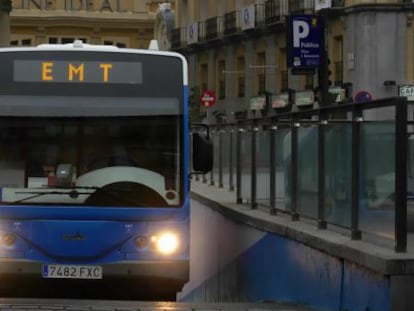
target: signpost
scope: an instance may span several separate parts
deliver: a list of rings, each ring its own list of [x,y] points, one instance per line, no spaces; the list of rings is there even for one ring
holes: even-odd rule
[[[207,108],[211,107],[215,104],[216,100],[216,96],[214,91],[208,90],[206,90],[202,92],[200,96],[200,101],[201,105]]]
[[[291,70],[292,74],[313,74],[314,70],[318,68],[319,88],[321,95],[320,105],[325,106],[329,104],[329,62],[325,42],[325,10],[323,7],[317,15],[312,14],[306,15],[289,15],[287,18],[287,65]]]

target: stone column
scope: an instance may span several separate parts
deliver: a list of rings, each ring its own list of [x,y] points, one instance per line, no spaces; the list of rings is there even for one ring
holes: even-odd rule
[[[6,46],[10,46],[10,16],[9,14],[12,8],[12,1],[10,0],[1,0],[0,3],[0,46],[4,47]]]

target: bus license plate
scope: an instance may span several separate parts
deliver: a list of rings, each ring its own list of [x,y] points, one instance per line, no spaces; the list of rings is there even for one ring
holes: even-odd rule
[[[54,264],[50,265],[43,265],[42,274],[43,278],[48,278],[69,279],[102,279],[103,271],[101,266],[96,266],[74,265],[61,265]]]

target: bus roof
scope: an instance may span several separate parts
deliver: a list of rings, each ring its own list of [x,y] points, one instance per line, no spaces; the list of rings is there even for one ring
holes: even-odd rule
[[[182,60],[183,67],[183,71],[184,85],[188,85],[188,68],[187,61],[183,55],[175,52],[167,51],[161,51],[150,48],[151,49],[141,49],[119,48],[115,46],[101,45],[96,45],[83,43],[81,40],[76,40],[72,43],[66,44],[41,44],[37,46],[33,47],[8,47],[0,48],[0,52],[36,51],[77,51],[100,52],[123,53],[131,53],[153,55],[163,56],[170,57],[176,57]]]

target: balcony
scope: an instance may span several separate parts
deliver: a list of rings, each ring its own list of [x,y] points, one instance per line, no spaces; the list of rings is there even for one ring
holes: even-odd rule
[[[294,14],[298,14],[311,13],[314,11],[314,0],[290,0],[288,3],[289,8],[289,12]]]
[[[184,27],[182,28],[176,28],[171,30],[171,46],[172,50],[178,50],[182,48],[184,48],[186,40],[186,28]]]
[[[264,4],[255,4],[255,26],[258,27],[264,26],[265,22],[265,13],[266,9]]]
[[[277,23],[281,21],[281,0],[270,0],[265,2],[265,23],[268,25]]]
[[[220,39],[222,37],[224,25],[223,24],[223,16],[217,16],[219,17],[214,17],[210,18],[205,21],[205,31],[206,29],[205,36],[205,40],[211,41],[212,40]]]
[[[240,11],[231,11],[233,12],[226,13],[224,16],[224,32],[223,30],[224,35],[232,35],[236,34],[241,31],[240,22]]]

